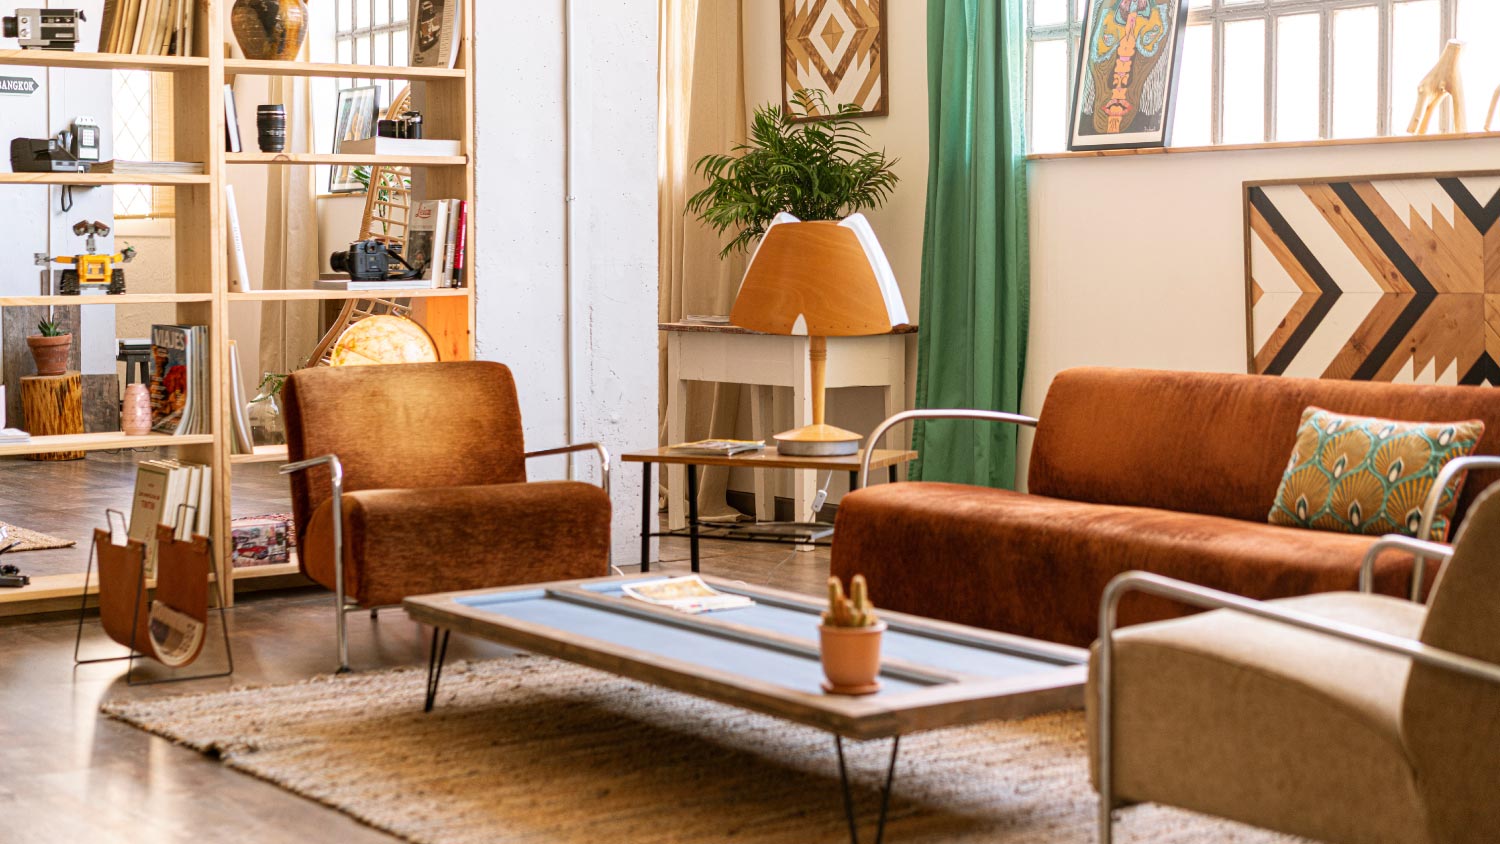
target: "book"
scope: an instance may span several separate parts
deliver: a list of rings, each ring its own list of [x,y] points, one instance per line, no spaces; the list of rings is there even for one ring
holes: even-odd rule
[[[319,279],[314,281],[314,289],[332,291],[356,291],[360,290],[393,291],[418,289],[431,286],[418,279],[398,279],[382,281],[360,281],[345,279]]]
[[[225,184],[223,190],[228,230],[227,244],[229,253],[228,269],[229,273],[229,291],[234,292],[245,292],[253,289],[253,285],[250,281],[235,193],[232,185]]]
[[[755,602],[749,596],[724,593],[713,588],[696,575],[691,575],[645,581],[627,582],[622,585],[622,591],[630,598],[690,614],[752,606]]]
[[[225,134],[226,152],[237,153],[242,151],[242,138],[239,125],[236,101],[232,83],[225,83],[224,88]]]
[[[466,200],[457,200],[458,206],[458,218],[453,270],[452,287],[465,287],[464,277],[465,267],[465,252],[467,244],[468,216],[468,205]]]
[[[205,173],[204,165],[200,162],[150,161],[139,161],[114,159],[92,164],[89,172],[109,174],[151,175],[201,175]]]
[[[124,0],[105,0],[101,16],[99,41],[96,50],[100,52],[113,52],[112,44],[113,34],[117,16],[119,11],[118,6]]]
[[[738,454],[761,450],[765,448],[765,441],[755,441],[720,439],[709,439],[669,446],[668,450],[673,453],[685,455],[724,456],[732,456]]]
[[[441,275],[441,262],[446,250],[448,204],[446,200],[425,200],[418,203],[411,219],[408,229],[405,258],[412,266],[421,269],[419,277],[430,282],[425,286],[436,287]]]
[[[456,140],[430,139],[406,139],[375,136],[370,138],[355,140],[345,140],[340,143],[338,151],[342,154],[421,156],[457,156],[462,154],[460,141]]]
[[[291,533],[285,518],[262,517],[236,518],[231,525],[232,548],[231,567],[238,568],[266,565],[290,563]]]
[[[456,257],[457,229],[459,224],[461,200],[452,199],[447,201],[448,205],[447,220],[447,230],[445,238],[445,248],[443,257],[441,279],[435,278],[435,287],[453,287],[454,271],[454,264]]]
[[[415,67],[436,67],[451,68],[456,65],[461,21],[461,0],[411,0],[409,10],[409,34],[410,52],[409,65]]]
[[[173,435],[189,435],[207,433],[210,408],[208,376],[209,370],[209,345],[206,326],[152,325],[151,348],[152,369],[150,391],[152,406],[153,431]]]
[[[145,565],[148,577],[154,575],[155,565],[155,528],[164,521],[167,490],[171,475],[171,468],[160,461],[145,461],[137,465],[136,481],[128,528],[128,536],[132,539],[142,542],[146,549]]]
[[[6,444],[25,443],[30,441],[30,434],[23,430],[12,428],[0,429],[0,444]],[[0,395],[0,400],[3,400],[3,395]]]
[[[248,402],[244,388],[243,375],[236,341],[230,339],[229,347],[230,389],[232,405],[231,412],[231,427],[233,436],[232,453],[239,454],[251,454],[255,451],[251,435],[248,414]]]

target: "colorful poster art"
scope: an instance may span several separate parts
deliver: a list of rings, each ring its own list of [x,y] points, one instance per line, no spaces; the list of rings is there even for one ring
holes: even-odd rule
[[[1088,0],[1070,125],[1069,142],[1070,150],[1092,150],[1161,147],[1169,142],[1181,46],[1188,13],[1188,0]]]

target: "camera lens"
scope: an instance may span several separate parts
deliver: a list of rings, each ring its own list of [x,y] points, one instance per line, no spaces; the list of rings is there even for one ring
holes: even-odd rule
[[[0,19],[0,24],[3,24],[3,37],[8,38],[18,38],[18,22],[16,17],[9,16]]]
[[[330,267],[334,272],[345,273],[349,273],[349,251],[333,251],[330,256]]]

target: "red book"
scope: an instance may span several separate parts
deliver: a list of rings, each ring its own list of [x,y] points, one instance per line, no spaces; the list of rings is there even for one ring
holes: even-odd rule
[[[458,200],[458,213],[457,236],[454,248],[452,286],[457,287],[464,287],[463,275],[465,268],[465,259],[467,224],[467,202],[463,200]]]

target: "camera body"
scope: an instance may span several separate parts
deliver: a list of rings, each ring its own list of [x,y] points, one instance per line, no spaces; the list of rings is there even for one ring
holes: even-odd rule
[[[330,256],[330,266],[336,272],[346,273],[353,281],[386,281],[398,276],[393,276],[393,270],[406,264],[401,258],[399,246],[374,239],[351,242],[348,251],[334,251]]]
[[[381,137],[418,140],[423,139],[423,118],[421,113],[417,111],[407,111],[393,119],[383,119],[378,121],[377,128],[377,134]]]
[[[22,49],[73,51],[80,38],[79,23],[86,19],[82,10],[64,9],[18,8],[13,16],[0,17],[0,24],[4,37],[17,39]]]

